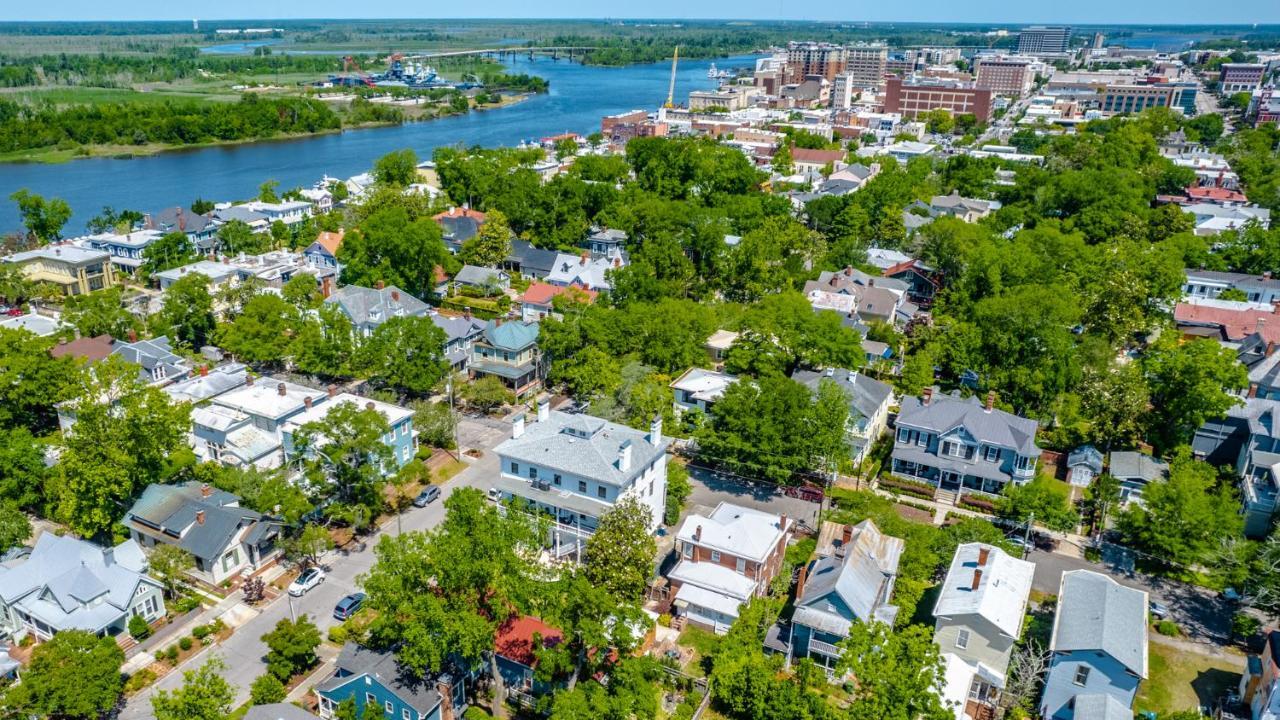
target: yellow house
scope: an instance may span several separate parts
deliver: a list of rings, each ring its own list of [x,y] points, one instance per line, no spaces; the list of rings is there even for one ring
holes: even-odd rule
[[[79,295],[114,286],[116,282],[109,252],[93,250],[71,245],[52,245],[29,251],[16,253],[3,260],[18,265],[26,277],[33,281],[52,283],[61,288],[64,295]]]

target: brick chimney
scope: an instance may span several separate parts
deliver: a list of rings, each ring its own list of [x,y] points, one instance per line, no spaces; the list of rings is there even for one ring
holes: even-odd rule
[[[285,383],[281,382],[277,384],[277,392],[279,396],[286,396],[287,392]]]
[[[246,386],[253,386],[254,382],[254,377],[252,373],[246,373]]]
[[[702,525],[696,526],[693,538],[695,542],[699,542],[701,538],[702,530]]]
[[[375,410],[375,406],[373,402],[369,400],[366,404],[365,409],[371,411]]]
[[[851,544],[853,532],[853,526],[847,524],[842,527],[841,545],[846,547]]]
[[[797,578],[796,593],[796,597],[799,598],[803,593],[807,578],[807,573],[808,563],[801,565]]]
[[[398,291],[394,290],[391,293],[392,301],[398,303],[400,300],[400,295]]]
[[[205,511],[202,509],[196,511],[195,516],[195,520],[198,525],[205,525]]]
[[[209,368],[207,364],[200,366],[199,373],[201,377],[207,377],[209,373]]]
[[[313,399],[308,395],[304,397],[304,404],[307,410],[311,410],[313,406]]]
[[[127,332],[128,341],[131,343],[135,343],[138,342],[138,335],[136,330],[131,328]]]
[[[585,266],[588,261],[588,251],[582,251],[580,255],[580,265]]]
[[[781,514],[777,526],[779,530],[785,531],[787,527],[787,515],[785,514]]]
[[[212,493],[212,487],[207,483],[202,485],[200,491],[201,497],[206,498],[211,497]]]
[[[375,282],[375,289],[380,290],[385,289],[385,284],[383,280],[379,280]]]
[[[982,576],[982,570],[978,569],[974,573],[970,590],[976,591],[980,584]]]
[[[989,555],[989,549],[986,547],[981,547],[979,551],[978,560],[977,564],[980,568],[986,565]]]
[[[922,406],[928,406],[930,405],[933,393],[933,387],[928,387],[923,389],[922,396]]]
[[[988,392],[986,400],[984,407],[985,411],[989,413],[993,411],[996,395],[994,389]]]
[[[331,384],[327,386],[327,394],[329,398],[334,398],[337,394],[338,388],[336,384]]]
[[[440,706],[440,720],[456,720],[454,709],[452,677],[448,675],[442,675],[437,677],[436,682],[436,689],[441,699]]]

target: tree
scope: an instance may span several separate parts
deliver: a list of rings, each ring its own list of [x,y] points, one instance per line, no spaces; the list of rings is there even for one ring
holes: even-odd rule
[[[620,368],[617,363],[608,353],[595,346],[587,346],[571,357],[565,358],[554,365],[553,379],[564,384],[569,393],[581,401],[589,401],[594,398],[614,391],[621,382]]]
[[[21,717],[55,718],[59,720],[96,720],[117,707],[125,681],[120,671],[125,659],[123,651],[113,638],[96,636],[89,632],[66,629],[33,649],[30,665],[22,672],[22,682],[11,686],[4,692],[3,701],[6,708]]]
[[[198,257],[190,238],[183,232],[174,231],[164,234],[143,249],[143,262],[141,269],[148,275],[183,266],[195,261]]]
[[[245,222],[238,220],[230,220],[220,227],[217,232],[217,236],[221,252],[225,254],[235,254],[242,253],[250,255],[255,255],[267,252],[270,248],[269,236],[261,233],[255,233]]]
[[[292,337],[299,323],[297,309],[278,296],[267,292],[253,296],[245,305],[242,313],[231,322],[220,326],[217,331],[219,345],[243,360],[273,364],[283,362],[289,355]]]
[[[45,481],[49,474],[44,461],[44,448],[26,427],[17,426],[9,429],[0,429],[0,501],[13,504],[20,508],[35,510],[44,500]]]
[[[664,522],[671,527],[678,522],[686,500],[692,492],[692,486],[689,480],[689,474],[683,464],[669,461],[667,465],[667,485],[665,501]]]
[[[505,404],[509,404],[515,401],[514,395],[500,379],[494,376],[487,375],[462,386],[460,394],[467,405],[485,413],[489,413]]]
[[[1026,484],[1011,483],[1007,484],[998,503],[1000,516],[1022,523],[1032,519],[1054,530],[1063,531],[1073,530],[1080,520],[1072,506],[1069,487],[1047,475],[1038,475]]]
[[[857,331],[844,326],[840,314],[830,312],[815,312],[805,297],[797,292],[785,292],[765,297],[749,309],[743,319],[741,334],[731,347],[726,358],[726,367],[730,372],[757,375],[774,373],[789,375],[799,368],[837,367],[846,370],[856,370],[865,364],[865,354],[861,348],[861,337]]]
[[[303,424],[294,434],[294,454],[302,460],[307,481],[320,497],[331,500],[324,510],[331,517],[354,513],[352,523],[360,529],[373,520],[386,504],[382,491],[386,475],[395,469],[397,460],[392,449],[383,438],[393,431],[386,418],[376,409],[357,406],[354,402],[342,402],[331,409],[323,420]]]
[[[374,642],[398,645],[398,658],[403,665],[418,673],[438,671],[453,659],[473,665],[488,657],[495,697],[505,697],[503,681],[492,651],[496,628],[528,605],[540,585],[531,580],[537,563],[534,557],[547,530],[526,513],[502,510],[486,501],[482,493],[470,488],[459,488],[444,501],[446,513],[443,522],[430,532],[413,532],[383,537],[376,547],[377,562],[361,582],[368,596],[367,605],[377,613],[369,629]],[[495,716],[506,717],[502,702],[494,703]]]
[[[259,187],[258,200],[265,203],[277,203],[281,201],[277,192],[280,183],[275,180],[266,180]]]
[[[268,672],[255,679],[250,687],[250,702],[254,705],[265,705],[283,702],[287,696],[287,692],[283,683],[273,674]]]
[[[1207,420],[1223,417],[1230,408],[1241,402],[1231,391],[1244,389],[1248,383],[1246,370],[1236,359],[1234,352],[1212,341],[1202,340],[1181,343],[1166,332],[1144,357],[1143,367],[1148,379],[1154,411],[1150,414],[1152,434],[1162,448],[1170,448],[1189,441],[1193,433]]]
[[[558,161],[561,161],[576,154],[579,148],[576,140],[572,137],[565,137],[556,141],[554,147],[555,156]]]
[[[483,267],[496,267],[511,255],[511,231],[505,215],[500,210],[492,209],[487,214],[476,235],[464,241],[459,252],[459,258],[463,263]]]
[[[628,496],[618,502],[600,518],[596,531],[587,541],[584,565],[585,576],[595,585],[603,588],[620,602],[638,603],[653,574],[657,545],[652,533],[652,509],[635,496]]]
[[[169,478],[183,457],[191,457],[185,437],[190,425],[190,407],[185,403],[172,403],[164,392],[143,382],[136,366],[117,356],[109,356],[84,373],[74,402],[67,408],[76,418],[73,431],[62,436],[62,453],[55,482],[55,516],[85,538],[109,530],[135,497],[135,490]]]
[[[944,707],[937,693],[942,684],[943,666],[937,645],[933,641],[930,628],[920,625],[911,625],[895,632],[889,625],[875,621],[855,623],[851,628],[849,637],[842,643],[841,669],[851,671],[857,679],[857,688],[847,716],[851,720],[950,720],[954,712]]]
[[[1099,531],[1105,530],[1107,521],[1112,508],[1118,507],[1121,501],[1121,487],[1119,481],[1112,475],[1105,473],[1097,478],[1085,491],[1086,498],[1093,512],[1097,530]]]
[[[4,552],[23,543],[31,537],[32,529],[29,519],[15,503],[10,501],[0,504],[0,553]]]
[[[924,114],[924,118],[926,123],[926,128],[928,132],[938,134],[949,134],[956,128],[956,120],[948,110],[939,108],[931,110]]]
[[[1037,640],[1029,639],[1018,645],[1011,658],[1005,695],[1010,705],[1030,710],[1040,696],[1040,689],[1052,656],[1051,652],[1043,648]]]
[[[213,311],[213,299],[208,289],[209,278],[199,273],[191,273],[182,277],[171,285],[165,293],[161,309],[155,320],[157,329],[161,329],[178,344],[190,349],[197,350],[209,343],[216,327]]]
[[[286,541],[286,554],[303,566],[318,565],[320,556],[334,547],[334,542],[328,530],[323,526],[316,524],[306,524],[297,536]]]
[[[320,631],[308,615],[303,614],[295,621],[285,618],[280,620],[273,631],[263,635],[262,639],[269,649],[266,658],[269,672],[282,682],[287,682],[289,678],[314,666],[318,660],[315,651],[321,641]]]
[[[29,237],[42,243],[47,243],[60,238],[62,229],[71,218],[72,210],[67,202],[59,198],[46,199],[23,188],[12,193],[9,198],[16,203]]]
[[[320,299],[318,291],[319,287],[315,276],[308,273],[297,273],[281,289],[281,296],[300,311],[314,308]]]
[[[1113,448],[1133,447],[1142,437],[1149,407],[1149,392],[1146,379],[1137,363],[1125,363],[1101,370],[1086,371],[1080,392],[1083,412],[1090,422],[1089,439],[1105,452]]]
[[[792,174],[795,170],[793,158],[789,142],[783,141],[779,145],[776,151],[770,160],[770,164],[774,171],[784,177]]]
[[[411,404],[414,411],[414,428],[419,432],[419,441],[435,448],[451,449],[455,447],[457,419],[449,402],[433,402],[419,399]]]
[[[341,283],[373,287],[379,279],[389,285],[395,285],[418,297],[428,296],[435,286],[434,266],[456,267],[456,261],[445,248],[440,227],[428,217],[411,218],[405,207],[396,204],[373,212],[357,228],[346,234],[337,255],[342,266]]]
[[[391,318],[377,327],[357,351],[357,365],[368,377],[376,382],[398,388],[416,395],[427,395],[451,368],[443,353],[447,338],[443,330],[428,317],[404,317]]]
[[[1239,504],[1230,487],[1219,483],[1214,467],[1193,458],[1189,449],[1183,446],[1171,460],[1168,481],[1151,483],[1143,491],[1143,503],[1130,505],[1120,516],[1118,528],[1127,542],[1163,561],[1184,566],[1206,561],[1219,546],[1221,539],[1236,537],[1241,533],[1243,522],[1239,512]]]
[[[1251,605],[1273,620],[1280,618],[1280,531],[1273,530],[1263,543],[1258,554],[1256,566],[1248,579],[1249,585],[1247,589]]]
[[[200,668],[183,672],[183,685],[176,691],[159,690],[152,698],[151,703],[156,720],[228,720],[235,697],[235,691],[220,673],[226,666],[220,658],[214,657],[204,663]]]
[[[54,358],[48,353],[57,341],[53,338],[41,338],[22,330],[0,328],[0,428],[27,428],[33,434],[46,432],[57,427],[57,416],[54,405],[71,397],[76,389],[76,380],[79,373],[76,362],[68,356]],[[26,448],[15,455],[0,451],[0,464],[6,455],[29,469],[33,444],[20,446],[14,443],[27,438],[16,434],[8,437],[10,448]],[[5,487],[10,480],[10,475],[0,473],[0,487]]]
[[[388,153],[380,158],[375,163],[373,173],[376,182],[386,185],[398,187],[406,187],[414,183],[417,179],[417,167],[419,160],[417,154],[411,149],[406,148]]]
[[[148,566],[151,574],[161,581],[168,598],[176,598],[178,590],[185,577],[188,570],[194,567],[195,563],[194,558],[189,552],[177,545],[165,543],[157,545],[148,557]]]
[[[205,215],[213,211],[216,207],[214,202],[201,198],[197,198],[191,202],[190,211],[197,215]]]
[[[123,298],[123,288],[117,286],[86,294],[71,296],[66,299],[62,318],[64,322],[70,325],[84,337],[94,337],[107,334],[116,339],[125,339],[131,330],[135,332],[141,330],[142,323],[138,317],[125,308]]]
[[[315,310],[305,314],[291,350],[296,367],[304,372],[327,377],[344,377],[351,374],[353,357],[356,352],[355,334],[350,318],[334,303],[323,303]]]

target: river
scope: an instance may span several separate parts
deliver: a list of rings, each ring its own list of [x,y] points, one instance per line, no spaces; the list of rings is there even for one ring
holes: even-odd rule
[[[434,148],[449,145],[508,146],[567,131],[585,134],[599,129],[600,117],[636,109],[654,110],[665,100],[670,74],[670,63],[633,65],[619,68],[587,66],[572,62],[522,57],[508,63],[511,72],[537,74],[550,80],[550,92],[504,108],[391,127],[351,130],[331,135],[221,147],[180,150],[130,159],[88,158],[61,164],[0,164],[0,231],[16,230],[21,223],[15,205],[6,199],[15,189],[26,188],[40,195],[61,197],[71,204],[74,214],[63,233],[70,236],[81,234],[86,222],[104,206],[146,212],[174,206],[188,207],[196,197],[217,201],[251,198],[264,180],[278,180],[282,188],[309,186],[324,175],[345,178],[369,169],[374,160],[388,152],[407,147],[428,159]],[[677,76],[676,99],[685,98],[690,90],[712,88],[717,82],[707,77],[708,60],[682,61]],[[717,66],[726,70],[753,65],[751,55],[718,60]]]

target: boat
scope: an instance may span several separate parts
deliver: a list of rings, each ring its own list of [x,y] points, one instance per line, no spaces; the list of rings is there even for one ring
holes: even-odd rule
[[[730,77],[730,73],[727,71],[717,69],[716,65],[712,63],[709,68],[706,76],[711,79],[724,79]]]

